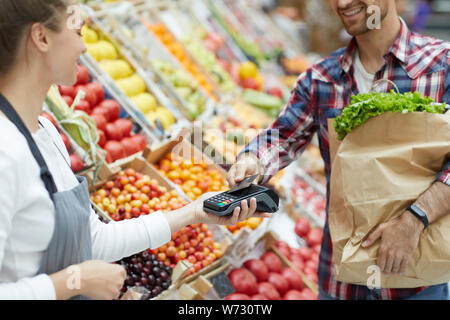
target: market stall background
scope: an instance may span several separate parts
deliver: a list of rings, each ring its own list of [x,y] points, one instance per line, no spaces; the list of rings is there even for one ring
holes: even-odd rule
[[[258,1],[210,0],[180,1],[83,1],[82,8],[86,23],[81,32],[88,51],[79,60],[77,83],[73,86],[54,86],[48,94],[42,115],[52,120],[59,131],[71,156],[73,171],[88,178],[92,205],[103,222],[110,223],[162,211],[175,210],[193,201],[206,192],[227,190],[226,171],[233,163],[239,151],[255,136],[274,121],[286,103],[297,78],[312,63],[321,58],[322,54],[313,51],[307,23],[292,18],[288,9],[267,12]],[[324,169],[315,138],[300,159],[272,178],[269,184],[281,197],[280,210],[269,219],[251,218],[234,226],[222,226],[199,224],[186,227],[173,235],[169,243],[157,249],[145,251],[117,262],[125,267],[128,275],[122,290],[122,299],[317,299],[317,267],[326,207]],[[287,18],[295,25],[295,36],[285,29]]]

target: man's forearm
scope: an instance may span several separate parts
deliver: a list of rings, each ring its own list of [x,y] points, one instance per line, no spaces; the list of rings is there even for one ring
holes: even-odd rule
[[[447,185],[441,182],[437,181],[431,187],[421,194],[414,204],[426,212],[430,224],[438,220],[447,214],[450,214],[450,186]]]

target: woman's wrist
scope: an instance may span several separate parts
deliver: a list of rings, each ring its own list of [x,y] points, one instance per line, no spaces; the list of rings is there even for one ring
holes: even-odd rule
[[[69,267],[53,274],[49,275],[54,287],[57,300],[66,300],[70,298],[81,294],[81,285],[77,285],[77,280],[81,281],[81,279],[76,279],[77,275],[72,272],[70,272]]]
[[[193,203],[191,204],[179,209],[165,213],[164,212],[164,217],[166,218],[170,228],[172,234],[184,227],[192,224],[200,222],[195,220],[195,208]]]

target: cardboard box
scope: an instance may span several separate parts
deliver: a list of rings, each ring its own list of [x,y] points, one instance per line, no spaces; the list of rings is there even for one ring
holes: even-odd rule
[[[220,299],[218,294],[211,281],[211,279],[221,273],[228,274],[233,269],[242,267],[242,264],[249,259],[258,258],[266,251],[272,251],[281,259],[283,267],[288,267],[293,269],[299,273],[303,279],[304,287],[312,290],[313,292],[318,293],[318,286],[308,278],[305,275],[302,271],[297,268],[280,252],[276,249],[275,244],[278,239],[276,235],[272,232],[266,232],[259,240],[252,250],[238,260],[231,258],[227,254],[226,262],[219,267],[213,270],[208,273],[204,274],[188,284],[190,292],[190,296],[199,300]]]
[[[127,168],[131,168],[145,175],[149,175],[153,179],[157,180],[159,186],[167,188],[168,191],[176,190],[178,194],[183,200],[187,201],[191,201],[182,191],[174,187],[174,186],[167,178],[162,175],[151,165],[141,157],[138,157],[129,159],[129,162],[124,163],[120,166],[115,167],[112,169],[107,167],[103,167],[101,174],[99,172],[99,178],[97,183],[93,186],[89,184],[89,190],[91,194],[102,188],[105,183],[109,180],[113,180],[117,174],[121,170],[126,170]],[[112,221],[111,217],[92,202],[91,202],[97,212],[102,218],[107,221]]]

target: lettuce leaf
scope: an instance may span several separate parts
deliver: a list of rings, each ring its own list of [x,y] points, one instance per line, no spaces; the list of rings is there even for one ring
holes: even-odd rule
[[[432,98],[423,96],[418,92],[409,92],[402,94],[393,90],[389,93],[376,93],[360,94],[352,96],[350,105],[345,108],[340,116],[335,119],[334,127],[338,135],[338,140],[343,140],[345,136],[356,128],[362,125],[370,119],[386,112],[401,113],[417,112],[440,113],[444,113],[446,104],[436,104]]]

